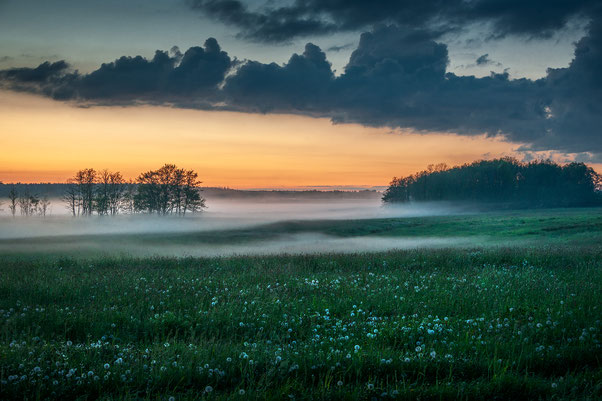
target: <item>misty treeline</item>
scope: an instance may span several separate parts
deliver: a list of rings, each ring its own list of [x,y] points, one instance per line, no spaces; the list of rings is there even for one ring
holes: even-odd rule
[[[113,172],[106,170],[97,171],[89,168],[80,170],[69,180],[67,188],[63,196],[63,200],[72,216],[109,215],[114,215],[122,213],[145,213],[163,215],[184,215],[188,212],[195,213],[205,208],[205,201],[200,194],[198,175],[195,171],[182,169],[173,164],[166,164],[157,170],[151,170],[140,174],[135,181],[126,181],[120,172]]]
[[[19,214],[23,216],[31,216],[38,215],[44,217],[49,213],[51,203],[47,196],[42,196],[32,193],[27,189],[22,192],[17,191],[16,185],[12,185],[8,193],[8,208],[10,213],[13,217]],[[0,206],[3,204],[0,201]]]
[[[4,195],[8,200],[8,211],[13,217],[17,215],[28,216],[38,215],[43,217],[50,213],[51,202],[48,195],[61,199],[73,217],[97,215],[104,216],[122,214],[142,213],[164,215],[182,215],[203,211],[206,202],[200,195],[200,183],[197,173],[193,170],[182,169],[173,164],[166,164],[160,168],[139,174],[136,180],[125,180],[120,172],[113,172],[106,169],[97,171],[91,168],[79,170],[68,180],[67,184],[19,184],[5,185],[0,182]],[[33,192],[30,188],[46,190],[47,194],[42,197]]]
[[[471,201],[514,205],[522,207],[555,207],[590,206],[602,204],[602,196],[601,191],[602,177],[584,163],[572,163],[561,165],[549,160],[540,160],[528,162],[521,162],[513,158],[507,157],[493,160],[483,160],[450,168],[444,164],[431,165],[424,171],[401,178],[394,177],[381,199],[385,202],[433,201]]]

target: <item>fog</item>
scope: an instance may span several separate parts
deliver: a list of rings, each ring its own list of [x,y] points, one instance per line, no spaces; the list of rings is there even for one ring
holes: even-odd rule
[[[73,218],[68,215],[60,203],[53,202],[51,214],[43,218],[39,216],[13,218],[4,214],[0,219],[0,252],[28,252],[35,243],[36,251],[51,252],[72,251],[78,250],[123,253],[138,255],[208,256],[246,254],[347,252],[377,251],[423,247],[437,247],[464,244],[465,240],[461,238],[409,238],[357,237],[343,238],[316,232],[290,233],[279,231],[275,234],[264,236],[265,229],[259,230],[255,237],[241,241],[222,240],[215,243],[207,240],[207,235],[199,239],[188,240],[187,234],[219,232],[222,236],[227,232],[289,221],[339,220],[431,216],[468,213],[470,209],[441,203],[429,203],[398,206],[383,206],[379,198],[374,197],[366,199],[304,199],[286,200],[269,198],[246,200],[216,199],[207,201],[208,207],[204,212],[183,217],[163,217],[144,215],[123,215],[112,217]],[[150,234],[153,240],[150,245],[144,238]],[[162,242],[162,234],[167,241]]]
[[[284,221],[369,219],[376,218],[433,216],[468,213],[471,209],[443,203],[426,203],[395,206],[391,205],[383,206],[379,199],[334,200],[313,201],[281,201],[272,199],[248,201],[219,199],[208,203],[209,207],[201,213],[191,214],[184,217],[144,215],[93,216],[86,218],[73,218],[66,213],[65,208],[55,201],[52,206],[52,212],[44,218],[40,216],[25,217],[19,216],[12,218],[5,211],[0,220],[0,239],[7,239],[69,235],[117,234],[190,232],[235,229]]]

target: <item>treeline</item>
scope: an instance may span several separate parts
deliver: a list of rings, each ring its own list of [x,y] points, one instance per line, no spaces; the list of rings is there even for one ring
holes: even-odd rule
[[[58,194],[71,215],[75,217],[97,215],[102,216],[122,214],[145,213],[163,215],[183,215],[202,211],[205,207],[205,201],[200,194],[198,175],[195,171],[182,169],[173,164],[166,164],[160,168],[142,173],[134,180],[126,181],[120,172],[113,172],[105,169],[100,171],[90,168],[79,170],[69,179],[67,184],[44,185],[52,189],[58,187],[62,191]],[[39,215],[44,216],[48,213],[51,203],[47,195],[41,197],[30,192],[30,188],[35,186],[23,184],[17,185],[12,184],[7,194],[9,212],[14,217],[18,214],[25,216]]]
[[[205,208],[205,201],[200,194],[198,175],[195,171],[182,169],[173,164],[165,164],[162,168],[141,173],[135,181],[126,182],[121,173],[104,170],[85,169],[78,171],[69,181],[63,199],[68,209],[73,216],[108,215],[114,215],[122,213],[145,213],[163,215],[175,214],[184,216],[187,212],[198,212]]]
[[[381,199],[388,203],[418,201],[469,201],[506,204],[522,207],[559,207],[602,205],[601,187],[602,177],[584,163],[572,163],[561,165],[549,160],[524,163],[512,158],[507,157],[493,160],[483,160],[450,168],[444,164],[428,166],[427,170],[402,178],[394,178]]]

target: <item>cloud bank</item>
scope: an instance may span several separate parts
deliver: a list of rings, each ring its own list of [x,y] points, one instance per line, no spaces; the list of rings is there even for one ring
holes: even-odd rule
[[[567,68],[550,69],[546,77],[538,80],[511,79],[507,73],[493,74],[487,77],[460,76],[447,72],[448,58],[447,46],[437,41],[438,35],[429,30],[388,25],[379,25],[361,35],[358,47],[353,52],[342,74],[336,77],[323,51],[309,42],[301,54],[295,54],[283,65],[253,61],[240,62],[223,51],[215,39],[209,38],[202,47],[191,47],[182,54],[176,47],[170,52],[158,50],[152,59],[124,56],[87,74],[71,70],[65,61],[46,62],[35,68],[14,68],[0,71],[0,85],[6,89],[29,92],[84,105],[119,105],[156,104],[174,107],[237,111],[253,113],[290,113],[329,118],[335,122],[354,123],[377,127],[408,128],[427,133],[431,131],[450,132],[465,135],[504,135],[508,140],[525,143],[524,151],[548,150],[569,153],[589,153],[594,161],[602,161],[602,27],[601,19],[597,14],[590,24],[588,34],[576,44],[574,59]],[[561,20],[550,17],[551,22],[541,23],[540,35]]]
[[[267,1],[257,8],[257,1],[227,0],[187,0],[191,9],[239,29],[239,37],[262,42],[285,42],[295,38],[320,35],[336,32],[361,30],[380,23],[394,24],[410,28],[428,29],[432,32],[442,33],[460,29],[471,23],[485,23],[491,26],[491,36],[499,38],[509,35],[522,35],[530,37],[547,37],[566,26],[571,19],[588,16],[598,5],[598,0],[537,0],[519,1],[497,0],[382,0],[376,1],[354,0],[294,0],[283,6],[274,6],[274,2]]]

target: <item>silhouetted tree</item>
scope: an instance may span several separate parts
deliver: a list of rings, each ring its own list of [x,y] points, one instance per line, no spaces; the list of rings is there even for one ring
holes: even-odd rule
[[[8,195],[9,203],[9,209],[13,217],[15,217],[16,213],[19,196],[15,185],[12,185]]]
[[[65,203],[67,208],[71,213],[74,218],[80,215],[82,202],[81,192],[80,191],[78,185],[73,178],[68,180],[68,184],[66,188],[65,192],[62,198]]]
[[[183,200],[183,205],[181,213],[184,216],[187,210],[193,213],[201,211],[205,207],[205,200],[201,197],[199,187],[201,183],[198,179],[198,174],[192,170],[184,171],[184,181],[182,186]]]
[[[66,189],[63,196],[63,200],[73,216],[90,216],[95,212],[99,215],[117,215],[121,209],[127,206],[128,186],[120,172],[112,172],[106,169],[97,172],[93,169],[84,169],[77,172],[74,177],[70,178]]]
[[[126,213],[135,213],[135,197],[137,188],[137,184],[133,180],[129,180],[126,184],[124,181],[123,190],[121,203],[122,210]]]
[[[109,214],[114,215],[118,214],[121,209],[124,208],[126,200],[126,189],[127,185],[123,177],[120,172],[113,172],[109,174],[108,181],[107,201],[108,209]]]
[[[94,208],[100,216],[109,214],[109,195],[110,177],[111,173],[106,169],[99,171],[97,177],[97,184],[94,191]]]
[[[166,164],[160,168],[140,174],[136,182],[132,181],[126,182],[121,173],[102,170],[98,172],[93,169],[85,169],[78,171],[69,181],[63,196],[63,200],[73,216],[88,216],[95,212],[99,215],[115,215],[120,212],[132,212],[155,213],[161,215],[173,214],[184,215],[188,212],[197,212],[205,208],[205,201],[200,195],[198,175],[195,171],[181,169],[173,164]]]
[[[40,200],[36,195],[31,195],[28,190],[24,192],[19,198],[18,202],[20,210],[21,216],[33,216],[38,211],[38,207]]]
[[[196,212],[201,210],[205,207],[204,202],[200,195],[198,185],[201,183],[197,180],[198,174],[192,170],[185,170],[177,168],[174,164],[166,164],[157,170],[152,170],[141,174],[138,178],[138,185],[137,192],[134,197],[134,206],[137,211],[148,213],[156,213],[160,215],[175,214],[185,215],[186,211]]]
[[[87,169],[80,170],[68,181],[72,185],[68,189],[67,197],[66,201],[74,216],[76,215],[75,211],[78,210],[78,215],[89,216],[94,212],[95,200],[96,178],[97,174],[94,169],[89,168]]]
[[[47,196],[44,196],[40,199],[39,204],[39,212],[42,217],[46,217],[48,211],[51,203]]]

